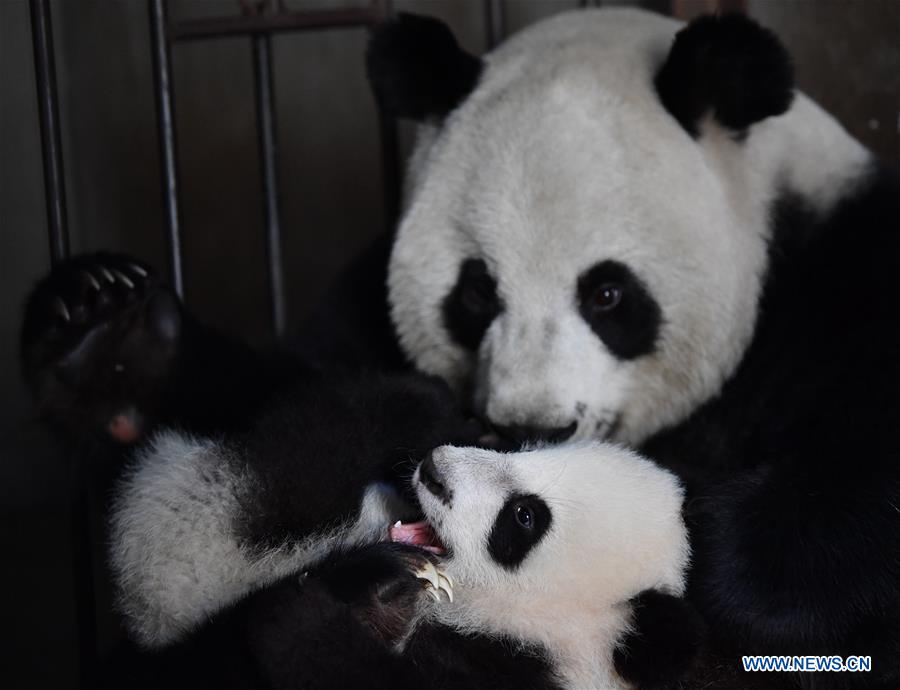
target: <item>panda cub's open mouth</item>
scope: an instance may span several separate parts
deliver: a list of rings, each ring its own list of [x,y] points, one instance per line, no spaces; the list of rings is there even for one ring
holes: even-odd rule
[[[450,550],[441,540],[432,524],[428,520],[429,511],[424,509],[425,515],[418,521],[404,523],[399,520],[389,528],[389,539],[392,541],[416,546],[437,555],[450,556]],[[415,491],[419,496],[419,501],[421,506],[423,491],[438,498],[442,503],[449,503],[449,493],[439,479],[440,476],[434,466],[434,459],[430,454],[417,468],[412,478],[412,482]]]
[[[430,524],[423,520],[409,523],[403,523],[399,520],[389,528],[389,537],[390,541],[412,545],[428,551],[436,555],[445,555],[448,551]]]

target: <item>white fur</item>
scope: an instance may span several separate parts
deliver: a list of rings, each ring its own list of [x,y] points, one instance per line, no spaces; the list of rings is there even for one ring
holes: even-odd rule
[[[612,653],[631,623],[628,599],[651,587],[677,595],[683,594],[689,555],[687,534],[681,514],[683,491],[675,476],[631,452],[612,444],[584,443],[511,454],[467,448],[444,447],[435,451],[434,462],[453,498],[447,507],[414,478],[425,514],[453,555],[444,566],[456,582],[454,603],[437,607],[435,615],[443,622],[460,630],[507,635],[522,641],[542,644],[549,652],[553,666],[568,688],[624,688],[613,667]],[[488,536],[501,507],[512,493],[536,494],[546,502],[552,512],[551,527],[515,571],[507,570],[492,560],[487,549]]]
[[[486,68],[478,87],[438,131],[429,125],[414,154],[406,208],[391,259],[389,281],[392,315],[403,348],[422,371],[441,376],[461,389],[474,382],[476,403],[495,424],[557,427],[578,420],[576,439],[604,435],[617,418],[616,440],[633,444],[678,421],[719,390],[740,360],[753,332],[766,259],[770,205],[780,191],[791,190],[823,213],[850,188],[868,164],[868,153],[827,114],[799,93],[789,113],[754,125],[742,143],[707,118],[699,141],[690,137],[660,103],[652,82],[681,24],[655,14],[622,8],[568,12],[528,28],[486,57]],[[578,275],[605,258],[624,262],[643,280],[662,309],[663,322],[656,352],[626,362],[613,357],[577,312],[575,286]],[[451,340],[442,322],[441,304],[456,280],[461,261],[472,256],[484,259],[495,278],[506,310],[492,323],[475,357]]]
[[[137,457],[133,468],[120,484],[111,518],[110,560],[119,595],[118,602],[129,631],[138,642],[151,648],[172,643],[217,612],[251,591],[305,567],[339,545],[363,544],[385,539],[388,526],[408,511],[395,491],[386,485],[374,484],[366,490],[359,518],[276,548],[262,549],[241,540],[237,527],[243,516],[240,497],[256,490],[256,479],[249,471],[236,475],[237,463],[228,447],[207,439],[194,438],[171,430],[159,433]]]

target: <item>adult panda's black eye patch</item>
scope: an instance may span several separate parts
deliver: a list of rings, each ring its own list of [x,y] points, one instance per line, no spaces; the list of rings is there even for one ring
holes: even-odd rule
[[[623,360],[633,359],[652,352],[656,343],[662,318],[660,307],[642,281],[625,265],[617,261],[607,260],[597,264],[580,275],[577,282],[577,300],[580,313],[611,353]]]
[[[552,514],[546,503],[539,497],[535,495],[514,494],[506,502],[499,512],[488,538],[488,550],[491,557],[504,568],[512,570],[518,567],[527,555],[546,533],[552,521]]]
[[[477,350],[484,335],[491,323],[502,310],[503,306],[497,292],[497,284],[483,260],[470,258],[461,264],[457,280],[453,288],[444,300],[442,308],[444,324],[454,341],[470,350]]]

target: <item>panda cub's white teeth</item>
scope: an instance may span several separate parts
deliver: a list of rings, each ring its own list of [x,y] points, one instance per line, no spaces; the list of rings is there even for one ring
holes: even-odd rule
[[[433,600],[437,602],[441,602],[440,592],[444,592],[447,598],[452,603],[454,599],[453,590],[453,582],[451,578],[429,561],[426,561],[421,567],[417,568],[414,572],[415,577],[426,582],[426,591]]]

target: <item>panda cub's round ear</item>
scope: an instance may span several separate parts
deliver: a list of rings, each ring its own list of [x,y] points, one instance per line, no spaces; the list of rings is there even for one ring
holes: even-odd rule
[[[448,27],[442,22],[433,18],[403,13],[377,27],[371,37],[366,54],[367,73],[380,106],[391,115],[420,121],[428,119],[441,119],[463,101],[474,88],[482,71],[482,60],[462,50]]]
[[[700,17],[678,32],[666,61],[656,76],[656,88],[664,106],[693,137],[699,136],[698,121],[709,111],[722,126],[740,133],[756,122],[786,112],[793,98],[793,69],[789,54],[775,34],[740,13]]]

